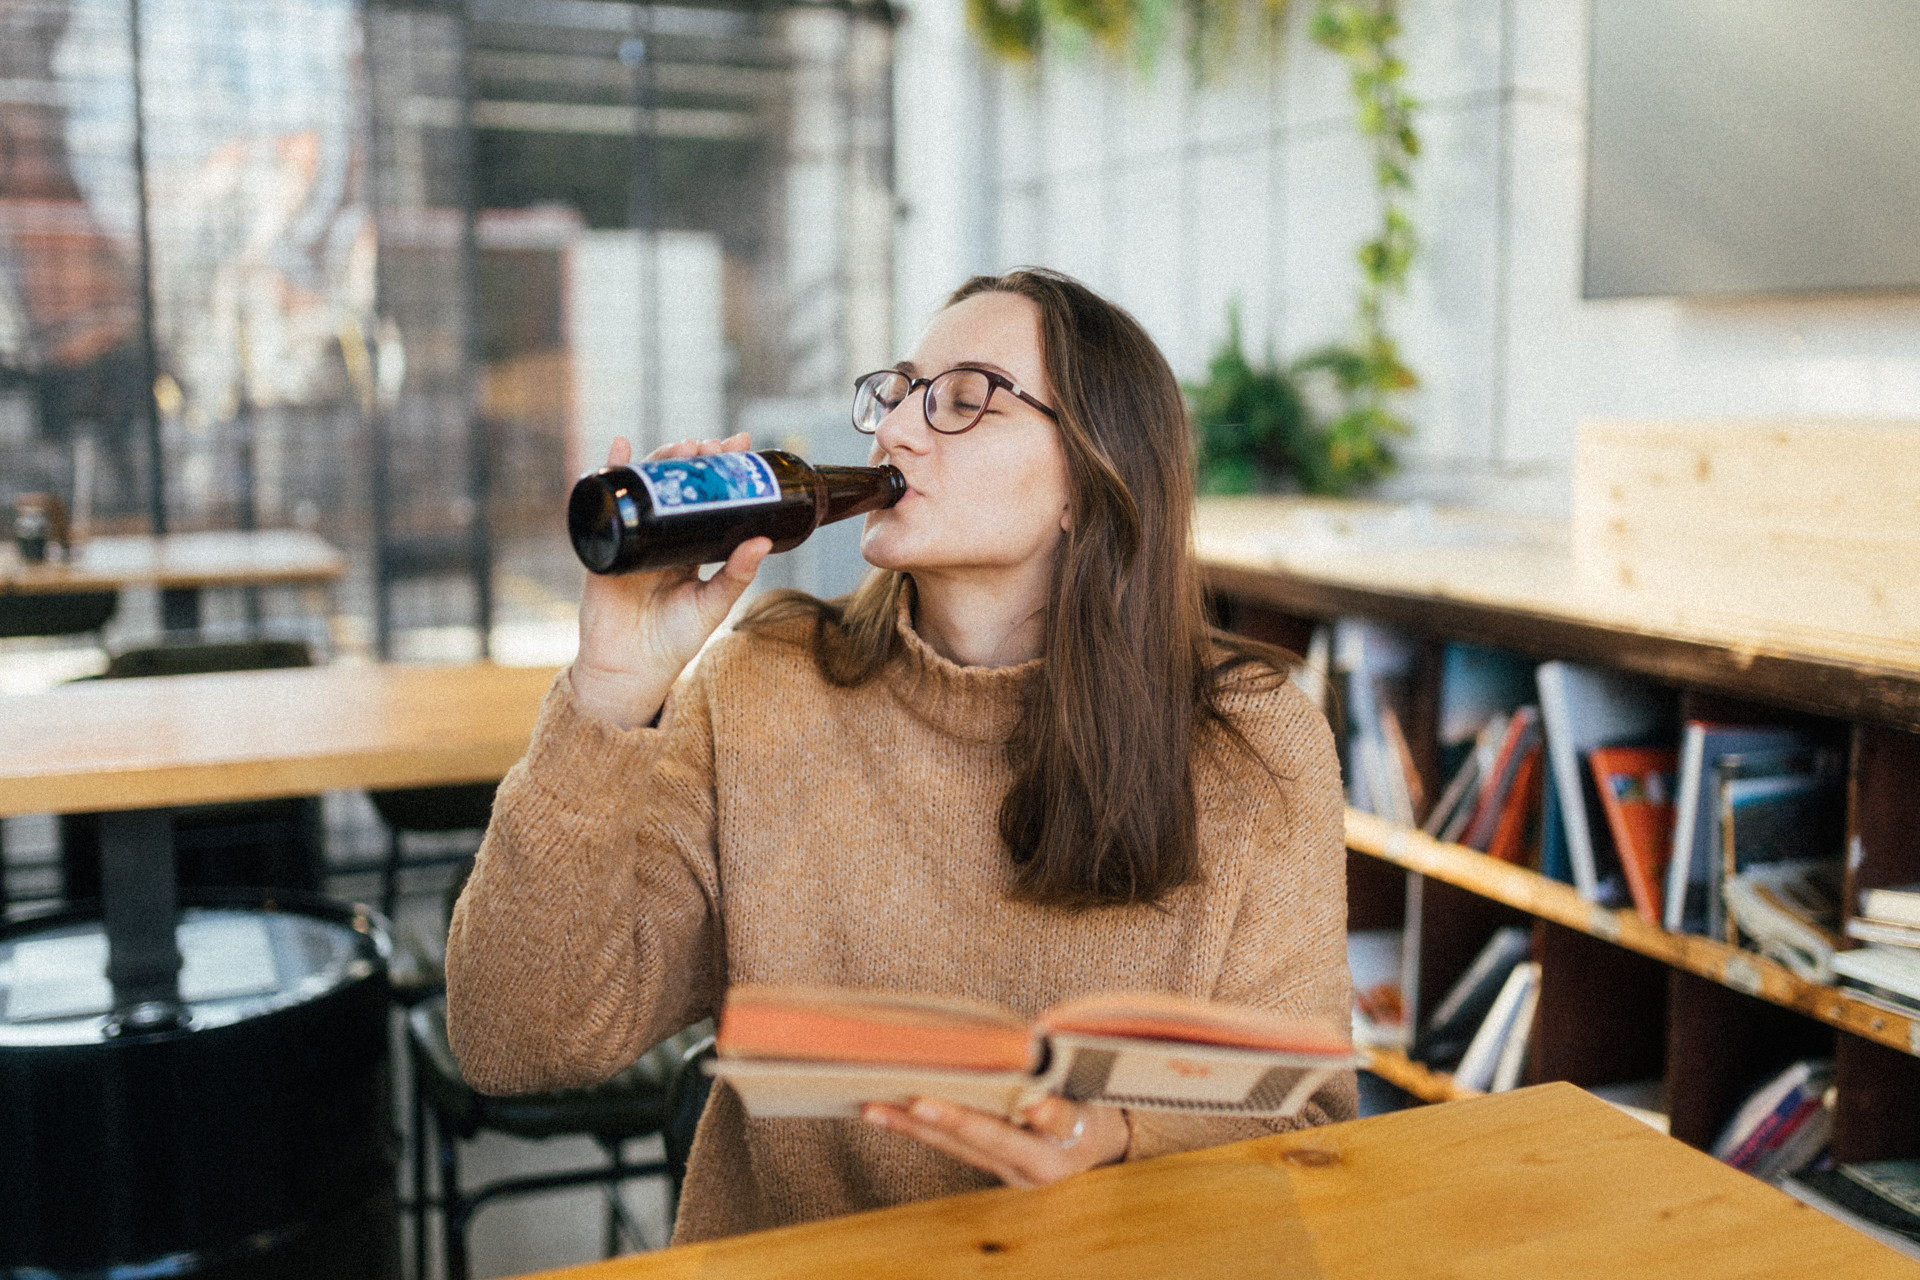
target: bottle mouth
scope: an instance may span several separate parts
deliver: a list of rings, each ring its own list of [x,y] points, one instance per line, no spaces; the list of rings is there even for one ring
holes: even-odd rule
[[[576,555],[588,570],[601,575],[612,571],[619,555],[623,532],[621,497],[631,506],[632,499],[614,473],[626,468],[604,468],[580,479],[573,488],[568,505],[568,531]]]

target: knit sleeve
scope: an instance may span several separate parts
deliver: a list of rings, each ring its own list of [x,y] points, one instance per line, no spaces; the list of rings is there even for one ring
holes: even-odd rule
[[[545,699],[528,754],[504,779],[472,874],[453,912],[447,949],[448,1036],[467,1079],[485,1093],[520,1093],[602,1081],[633,1063],[648,1047],[716,1010],[724,984],[715,872],[712,739],[706,687],[698,672],[676,685],[657,728],[622,731],[580,709],[564,670]]]
[[[1290,684],[1263,697],[1237,722],[1280,780],[1278,787],[1245,752],[1227,746],[1206,790],[1196,796],[1202,811],[1241,804],[1250,812],[1250,837],[1237,856],[1248,858],[1242,895],[1212,999],[1329,1021],[1343,1030],[1349,1022],[1351,994],[1346,954],[1346,906],[1343,795],[1333,741],[1325,718]],[[1295,1118],[1288,1120],[1201,1117],[1142,1111],[1130,1113],[1132,1132],[1127,1159],[1140,1159],[1353,1118],[1358,1108],[1354,1073],[1346,1070],[1322,1087]]]

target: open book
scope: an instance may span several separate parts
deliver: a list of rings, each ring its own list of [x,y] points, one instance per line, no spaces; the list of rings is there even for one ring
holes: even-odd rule
[[[1334,1074],[1358,1064],[1344,1029],[1253,1009],[1145,993],[1120,993],[1079,998],[1056,1006],[1032,1024],[993,1006],[934,997],[812,988],[750,985],[728,991],[709,1071],[735,1088],[753,1117],[857,1117],[863,1102],[906,1103],[928,1095],[1011,1118],[1048,1094],[1127,1108],[1252,1116],[1291,1116]]]

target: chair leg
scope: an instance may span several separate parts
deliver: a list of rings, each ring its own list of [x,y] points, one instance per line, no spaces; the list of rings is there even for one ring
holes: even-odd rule
[[[620,1251],[620,1208],[618,1200],[620,1186],[617,1180],[608,1183],[605,1189],[607,1198],[605,1222],[605,1237],[603,1257],[610,1259],[616,1257]],[[614,1167],[620,1164],[620,1147],[618,1143],[602,1142],[602,1146],[607,1152]]]
[[[394,922],[397,905],[398,879],[401,863],[401,836],[399,830],[389,828],[388,835],[386,858],[382,873],[381,890],[381,909],[390,925]]]
[[[427,1237],[430,1194],[427,1182],[427,1154],[426,1110],[417,1078],[412,1093],[411,1173],[414,1204],[414,1236],[413,1240],[414,1280],[427,1280]]]
[[[468,1280],[469,1267],[465,1232],[472,1211],[461,1194],[458,1171],[457,1138],[436,1122],[440,1172],[440,1199],[443,1223],[444,1249],[447,1280]]]

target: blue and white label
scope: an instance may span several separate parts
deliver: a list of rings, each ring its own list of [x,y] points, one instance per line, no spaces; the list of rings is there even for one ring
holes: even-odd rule
[[[721,454],[643,462],[635,467],[649,495],[654,514],[663,516],[779,502],[781,488],[769,464],[755,452],[731,452]]]

